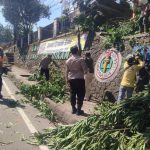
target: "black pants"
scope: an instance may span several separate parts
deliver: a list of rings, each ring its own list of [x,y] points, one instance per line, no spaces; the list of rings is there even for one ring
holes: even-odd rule
[[[83,79],[71,79],[73,80],[69,80],[70,86],[71,103],[72,109],[75,109],[76,103],[77,100],[77,109],[80,110],[81,110],[82,106],[83,106],[83,102],[85,94],[85,80]]]
[[[139,20],[140,33],[141,33],[145,31],[145,32],[149,32],[149,13],[150,15],[149,11],[146,15],[140,17]]]
[[[49,69],[47,68],[48,69],[41,68],[40,73],[40,74],[42,77],[44,73],[47,81],[49,80]]]

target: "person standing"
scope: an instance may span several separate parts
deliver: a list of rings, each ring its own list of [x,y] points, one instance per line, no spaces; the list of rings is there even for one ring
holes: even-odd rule
[[[70,51],[72,55],[70,57],[66,62],[66,81],[70,86],[71,105],[72,107],[72,114],[83,115],[84,113],[83,109],[82,111],[83,102],[85,94],[85,85],[84,74],[88,73],[87,72],[87,67],[84,60],[78,53],[79,51],[77,46],[75,46],[71,48]],[[76,100],[77,102],[77,109],[76,106]]]
[[[145,64],[143,68],[139,70],[139,71],[136,76],[136,81],[135,92],[137,93],[143,91],[145,87],[145,85],[148,85],[149,83],[149,71],[148,64],[146,60],[147,54],[146,56],[147,51],[147,47],[144,47],[144,58],[143,55],[139,52],[135,54],[139,57],[139,58],[145,62]],[[138,65],[138,62],[137,63]]]
[[[52,55],[49,54],[48,56],[43,59],[42,58],[42,62],[41,60],[39,67],[40,65],[40,74],[42,77],[44,73],[47,81],[48,81],[50,77],[49,72],[49,68],[48,67],[51,62],[52,62],[56,65],[55,66],[59,67],[58,66],[55,61],[52,60]]]
[[[132,94],[133,92],[136,79],[136,73],[141,69],[144,67],[144,62],[142,61],[138,58],[136,58],[138,62],[138,64],[135,64],[135,60],[134,56],[130,54],[130,55],[127,56],[126,61],[124,65],[124,72],[123,77],[121,82],[121,86],[120,86],[118,98],[117,102],[119,103],[121,100],[125,98],[125,94],[127,94],[127,98],[133,97],[132,96]]]
[[[133,3],[133,12],[132,19],[134,19],[136,15],[136,12],[138,8],[142,11],[141,12],[139,20],[139,25],[140,33],[146,32],[147,34],[149,31],[149,23],[150,9],[150,0],[144,1],[143,2],[138,0],[134,0],[132,1]]]
[[[0,98],[2,98],[3,97],[1,93],[2,91],[2,81],[3,67],[3,62],[4,56],[3,49],[4,48],[0,47]]]
[[[88,100],[89,101],[91,97],[90,91],[92,79],[93,79],[94,71],[93,59],[92,58],[90,53],[88,51],[85,55],[85,62],[87,66],[88,70],[87,74],[85,76],[85,84],[86,92],[84,100]]]

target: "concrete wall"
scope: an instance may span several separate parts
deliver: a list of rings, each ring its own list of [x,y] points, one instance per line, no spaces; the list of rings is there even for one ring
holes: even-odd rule
[[[123,72],[122,68],[121,68],[116,77],[113,81],[106,83],[101,83],[99,82],[94,78],[92,82],[91,88],[91,92],[94,100],[98,100],[99,101],[103,98],[105,91],[111,91],[117,98],[118,92],[116,91],[118,91],[120,83],[121,77]],[[96,64],[96,62],[99,56],[103,53],[104,49],[105,49],[102,41],[103,39],[101,37],[97,37],[94,41],[91,49],[90,50],[92,57],[94,60],[94,64]],[[124,58],[128,53],[132,52],[130,51],[125,51],[121,53]]]

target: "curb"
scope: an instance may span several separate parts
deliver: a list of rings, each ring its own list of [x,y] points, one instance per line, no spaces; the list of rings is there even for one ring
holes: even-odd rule
[[[82,116],[78,116],[74,114],[71,114],[71,107],[69,102],[68,104],[68,108],[70,108],[66,110],[66,107],[64,107],[64,104],[58,103],[53,102],[53,101],[48,98],[43,99],[46,101],[49,107],[54,113],[55,114],[57,115],[58,119],[59,120],[60,120],[65,123],[69,124],[73,124],[77,122],[86,118],[87,117]]]

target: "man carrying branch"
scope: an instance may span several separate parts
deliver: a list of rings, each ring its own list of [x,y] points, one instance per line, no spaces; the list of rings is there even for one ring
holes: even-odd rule
[[[58,66],[54,60],[52,60],[52,55],[49,54],[48,56],[43,59],[42,58],[42,62],[41,60],[39,67],[40,65],[40,74],[42,77],[44,73],[47,81],[48,81],[50,77],[49,72],[49,68],[48,67],[51,62],[53,62],[55,66],[57,66],[58,68]]]

